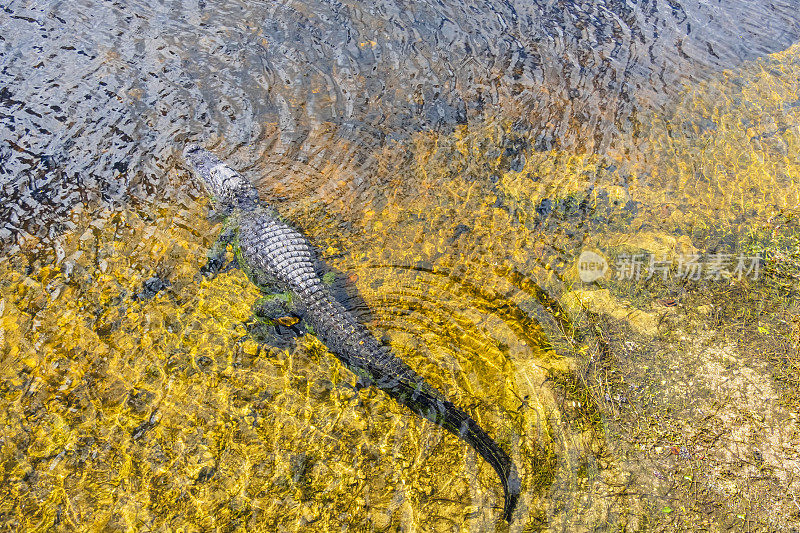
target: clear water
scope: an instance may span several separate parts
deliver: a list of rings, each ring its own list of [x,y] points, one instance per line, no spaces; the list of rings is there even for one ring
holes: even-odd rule
[[[800,134],[800,17],[793,2],[585,2],[471,3],[199,2],[8,2],[0,7],[0,250],[0,399],[0,528],[11,530],[342,530],[391,531],[777,529],[798,525],[798,329]],[[315,337],[274,336],[254,325],[251,308],[259,294],[238,269],[208,279],[200,272],[222,226],[179,156],[188,141],[202,142],[253,181],[267,200],[307,234],[336,272],[342,295],[379,338],[485,427],[512,456],[523,477],[524,497],[511,525],[499,521],[502,493],[493,470],[459,439],[415,417],[377,390],[354,391],[355,380]]]

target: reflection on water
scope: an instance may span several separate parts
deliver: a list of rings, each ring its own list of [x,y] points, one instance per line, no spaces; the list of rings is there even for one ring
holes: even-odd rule
[[[479,117],[511,119],[530,132],[535,150],[568,147],[605,152],[620,133],[637,127],[637,110],[670,101],[681,88],[720,68],[730,68],[742,60],[786,48],[800,33],[800,20],[793,2],[727,2],[724,7],[697,1],[628,3],[622,2],[440,3],[214,2],[186,0],[166,3],[122,2],[12,2],[3,6],[0,87],[3,143],[0,154],[3,194],[3,236],[6,246],[29,234],[42,238],[58,233],[66,210],[77,203],[106,206],[159,199],[164,195],[163,173],[174,164],[175,142],[216,137],[224,142],[226,153],[236,148],[240,167],[255,169],[265,192],[284,199],[320,199],[326,193],[367,196],[361,181],[380,171],[374,161],[375,151],[422,129],[445,128]]]
[[[237,529],[494,530],[503,498],[493,471],[459,440],[412,416],[377,391],[354,391],[355,381],[313,336],[279,339],[254,321],[250,309],[258,294],[237,269],[207,279],[200,273],[221,225],[205,216],[209,205],[176,156],[186,140],[202,140],[248,177],[317,245],[364,322],[399,355],[494,435],[519,466],[525,492],[512,529],[785,527],[795,523],[792,436],[796,407],[797,283],[800,265],[797,225],[800,74],[797,8],[788,2],[642,2],[416,3],[236,2],[220,5],[201,0],[148,5],[140,2],[10,2],[0,11],[0,171],[3,262],[0,268],[1,368],[0,523],[8,529]],[[620,257],[659,257],[674,275],[678,256],[692,254],[761,254],[762,278],[716,280],[617,276]],[[607,278],[581,284],[575,262],[582,250],[593,250],[612,265]]]

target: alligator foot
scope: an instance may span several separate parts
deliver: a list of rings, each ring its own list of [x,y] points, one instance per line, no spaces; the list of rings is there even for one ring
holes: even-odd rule
[[[280,350],[294,348],[296,339],[306,333],[300,324],[287,327],[270,321],[254,317],[255,318],[245,323],[248,336],[258,344],[276,348]]]
[[[235,258],[226,265],[227,255],[227,246],[233,241],[235,234],[234,229],[226,229],[220,235],[215,243],[208,252],[208,262],[199,270],[204,277],[213,278],[221,272],[227,272],[233,268],[240,266]]]
[[[215,277],[219,272],[221,270],[225,260],[225,253],[219,255],[213,256],[209,255],[208,262],[199,270],[204,277],[211,278]]]
[[[200,270],[202,275],[208,278],[213,278],[220,273],[225,273],[231,270],[239,267],[238,260],[234,258],[226,264],[226,255],[224,249],[221,254],[214,256],[209,256],[208,262]]]
[[[374,383],[370,379],[364,376],[358,376],[354,388],[358,392],[363,389],[369,387]]]
[[[360,391],[371,386],[373,383],[369,378],[362,376],[357,376],[356,382],[352,385],[344,381],[341,385],[345,388],[353,391],[353,395],[345,401],[347,402],[354,401],[358,405],[360,405],[362,400],[361,396]]]
[[[303,335],[307,332],[305,325],[292,305],[290,295],[286,293],[265,295],[257,301],[253,309],[254,319],[247,324],[249,332],[257,342],[281,348],[290,347],[293,343],[294,339]]]

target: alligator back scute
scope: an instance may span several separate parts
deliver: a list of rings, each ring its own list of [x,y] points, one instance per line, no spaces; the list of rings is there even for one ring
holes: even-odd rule
[[[242,221],[239,233],[239,247],[246,261],[274,280],[280,289],[305,296],[311,292],[317,292],[321,281],[317,276],[315,269],[315,255],[307,240],[296,230],[267,213],[263,213]]]

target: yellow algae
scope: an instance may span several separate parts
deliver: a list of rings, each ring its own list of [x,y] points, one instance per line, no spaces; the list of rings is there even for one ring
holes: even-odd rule
[[[206,280],[199,272],[219,228],[207,222],[203,202],[189,202],[188,207],[162,208],[148,216],[134,211],[74,214],[75,229],[58,236],[61,252],[22,253],[0,267],[0,348],[2,352],[0,431],[0,459],[7,481],[0,489],[2,527],[12,529],[308,530],[325,531],[348,529],[495,530],[503,497],[494,471],[459,439],[415,417],[375,389],[354,390],[355,378],[310,334],[283,347],[259,344],[251,309],[260,294],[241,271],[232,270]],[[703,250],[686,226],[734,221],[750,212],[792,211],[798,198],[797,124],[796,47],[691,90],[672,114],[654,117],[645,138],[631,139],[632,159],[533,148],[533,141],[505,124],[460,126],[453,134],[420,133],[408,147],[408,164],[392,166],[403,157],[388,152],[373,203],[343,207],[352,197],[330,198],[331,216],[297,202],[288,214],[314,241],[363,320],[398,355],[479,421],[509,452],[520,469],[524,490],[517,523],[530,530],[612,522],[625,528],[625,513],[652,518],[638,497],[628,496],[618,463],[603,443],[604,421],[607,383],[585,382],[572,355],[596,355],[602,342],[579,327],[596,326],[597,314],[629,322],[636,333],[656,336],[656,316],[627,305],[605,286],[588,289],[567,274],[583,247],[632,247],[672,255]],[[155,276],[166,284],[157,294],[145,294],[144,283]],[[347,230],[337,223],[347,217],[356,222]],[[576,312],[574,324],[560,302]]]

